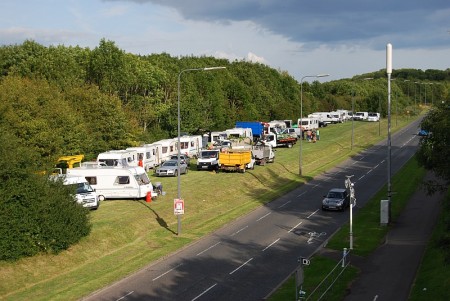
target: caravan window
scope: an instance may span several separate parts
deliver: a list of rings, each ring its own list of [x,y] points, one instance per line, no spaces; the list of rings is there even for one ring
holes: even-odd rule
[[[189,142],[181,142],[181,149],[183,150],[184,149],[188,149],[189,145]]]
[[[130,180],[128,176],[118,176],[116,179],[115,184],[123,185],[131,183],[130,182]]]
[[[146,159],[150,159],[151,157],[151,153],[150,152],[146,152],[145,155],[146,155]]]
[[[96,185],[97,183],[97,178],[95,177],[88,177],[90,176],[84,178],[88,181],[88,183],[91,185]]]
[[[135,175],[135,178],[136,180],[139,185],[145,185],[150,183],[150,179],[149,179],[147,174],[145,173],[141,174]]]

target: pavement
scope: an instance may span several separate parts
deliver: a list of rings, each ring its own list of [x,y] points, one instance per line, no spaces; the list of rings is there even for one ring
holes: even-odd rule
[[[360,269],[360,275],[350,286],[344,301],[366,300],[379,301],[399,301],[408,299],[412,286],[439,214],[441,201],[444,197],[444,193],[436,193],[430,196],[419,186],[398,219],[390,223],[390,229],[383,244],[378,247],[372,254],[365,258],[350,254],[351,265]],[[333,251],[325,248],[320,251],[321,255],[340,258],[342,252]],[[429,172],[425,176],[426,180],[434,178],[433,174]]]

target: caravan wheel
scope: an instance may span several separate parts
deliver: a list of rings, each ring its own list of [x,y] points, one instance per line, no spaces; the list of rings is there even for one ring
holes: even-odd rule
[[[99,201],[104,201],[105,199],[106,198],[102,195],[99,195],[98,198]]]

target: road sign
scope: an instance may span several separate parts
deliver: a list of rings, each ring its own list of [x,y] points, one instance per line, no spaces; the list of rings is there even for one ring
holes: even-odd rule
[[[306,259],[307,258],[302,258],[302,265],[310,265],[310,260]]]
[[[184,200],[182,199],[174,199],[174,214],[177,215],[183,215],[184,213]]]

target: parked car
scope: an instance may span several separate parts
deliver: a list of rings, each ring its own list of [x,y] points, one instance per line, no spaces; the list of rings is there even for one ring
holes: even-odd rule
[[[180,154],[180,158],[181,162],[182,162],[186,163],[189,168],[190,163],[190,159],[187,155],[183,154]],[[170,158],[170,160],[178,160],[178,155],[172,155]]]
[[[428,131],[424,129],[421,129],[419,130],[417,135],[422,137],[426,137],[430,134],[429,133]]]
[[[155,172],[156,176],[177,176],[178,174],[178,169],[177,160],[166,160],[161,166],[157,168]],[[188,170],[188,165],[184,162],[180,162],[180,174],[187,174]]]
[[[336,188],[334,188],[329,191],[327,195],[325,195],[323,200],[322,201],[322,210],[335,210],[344,211],[350,204],[350,195],[346,189]]]

